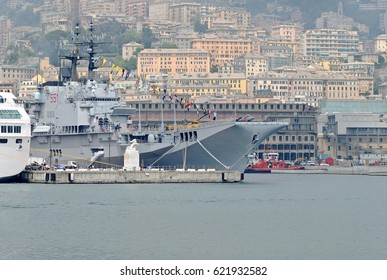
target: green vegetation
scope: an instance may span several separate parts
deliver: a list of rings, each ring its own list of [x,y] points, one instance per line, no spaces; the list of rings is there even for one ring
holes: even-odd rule
[[[127,64],[127,67],[129,67],[125,69],[136,70],[137,68],[137,57],[134,57],[134,56],[130,58]]]
[[[141,39],[142,45],[143,43],[144,48],[151,48],[152,44],[152,43],[155,39],[154,35],[152,31],[149,27],[148,25],[144,25]]]
[[[162,43],[160,46],[161,49],[176,49],[179,47],[175,44],[171,43]]]
[[[131,66],[129,62],[128,61],[123,59],[122,57],[118,56],[114,58],[112,62],[113,64],[125,69],[133,69],[129,66]]]
[[[0,10],[0,15],[9,17],[12,21],[14,26],[36,26],[34,27],[40,26],[40,19],[39,15],[34,13],[33,11],[33,7],[32,6],[28,7],[24,10],[17,8],[19,9],[11,9],[2,5],[1,9]]]
[[[195,17],[194,26],[194,31],[200,33],[204,33],[208,31],[208,25],[206,24],[202,24],[201,22],[200,15],[196,15]]]
[[[16,10],[14,14],[9,17],[12,18],[14,26],[32,26],[36,27],[40,26],[40,19],[39,15],[34,13],[32,7],[29,7],[25,10]]]
[[[55,66],[59,66],[59,61],[58,54],[62,47],[62,42],[71,38],[71,33],[57,30],[48,33],[41,37],[34,38],[31,42],[33,49],[39,53],[41,53],[45,56],[49,56],[51,64]],[[35,57],[37,54],[35,52]]]
[[[381,68],[384,68],[386,65],[385,59],[382,55],[378,55],[378,63],[374,66],[379,69]]]

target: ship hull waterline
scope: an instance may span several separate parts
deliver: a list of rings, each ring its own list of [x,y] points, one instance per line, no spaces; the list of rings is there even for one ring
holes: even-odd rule
[[[141,143],[136,147],[140,154],[140,163],[143,167],[178,168],[194,168],[199,169],[203,168],[221,170],[229,169],[243,172],[246,164],[246,155],[269,136],[288,124],[285,123],[239,122],[217,127],[216,134],[211,127],[208,131],[198,131],[199,139],[172,143]],[[90,165],[90,159],[96,149],[104,150],[104,154],[93,163],[93,167],[105,167],[122,168],[124,161],[124,155],[127,145],[123,144],[108,135],[96,134],[78,134],[74,135],[61,135],[33,136],[31,143],[31,156],[45,158],[47,162],[53,164],[57,162],[64,164],[69,160],[77,160],[80,167],[86,167]],[[50,158],[50,150],[53,151]]]

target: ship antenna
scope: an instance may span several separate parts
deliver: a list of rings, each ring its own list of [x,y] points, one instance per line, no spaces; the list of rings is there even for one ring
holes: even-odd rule
[[[96,53],[95,48],[95,44],[93,38],[94,34],[93,34],[95,30],[93,22],[91,20],[89,29],[90,33],[90,39],[88,43],[89,43],[87,51],[89,55],[88,74],[88,79],[90,80],[94,80],[94,69],[95,71],[98,67],[95,66],[95,55]]]
[[[75,27],[75,29],[72,40],[75,46],[70,55],[66,55],[58,57],[61,59],[66,59],[71,61],[71,68],[70,81],[78,81],[77,65],[79,60],[86,59],[86,57],[80,55],[79,47],[77,47],[83,44],[79,42],[79,33],[80,35],[79,27],[79,23],[77,23]]]
[[[95,49],[95,48],[97,45],[110,43],[112,42],[95,42],[93,37],[94,35],[95,28],[94,27],[93,21],[91,21],[89,26],[90,36],[90,40],[86,43],[88,44],[88,48],[87,51],[89,55],[88,74],[88,79],[90,80],[94,80],[95,76],[94,70],[98,69],[99,67],[95,65],[96,60],[95,56],[97,53]]]

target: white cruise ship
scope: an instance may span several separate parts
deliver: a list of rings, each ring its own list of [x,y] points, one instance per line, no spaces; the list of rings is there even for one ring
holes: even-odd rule
[[[0,182],[8,181],[11,180],[23,171],[28,162],[30,150],[31,126],[29,117],[22,105],[15,102],[15,96],[9,92],[1,92],[0,93]]]

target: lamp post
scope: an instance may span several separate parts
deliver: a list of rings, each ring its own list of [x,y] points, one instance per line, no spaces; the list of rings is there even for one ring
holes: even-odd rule
[[[111,161],[110,154],[111,156],[110,151],[111,133],[110,128],[110,127],[109,125],[109,129],[108,142],[108,159],[109,167],[111,166],[110,163],[111,165]]]
[[[49,163],[51,169],[52,166],[52,127],[53,123],[51,121],[49,124],[48,122],[49,128]]]

